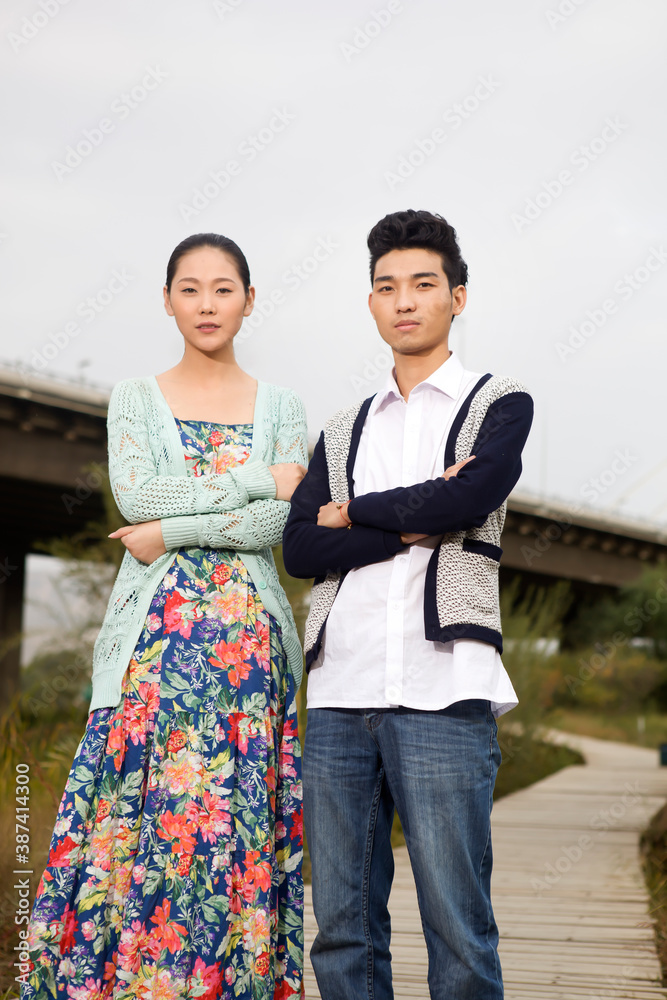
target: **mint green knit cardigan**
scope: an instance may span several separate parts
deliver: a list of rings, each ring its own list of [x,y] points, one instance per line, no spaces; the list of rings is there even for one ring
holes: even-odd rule
[[[126,552],[110,597],[106,614],[94,647],[91,709],[116,706],[120,702],[122,679],[142,630],[154,594],[180,547],[224,548],[238,550],[264,605],[281,627],[283,646],[297,685],[301,682],[302,653],[290,605],[279,581],[270,546],[280,544],[290,504],[275,499],[275,482],[267,466],[282,462],[307,463],[306,419],[302,402],[294,391],[259,382],[256,396],[251,454],[246,462],[221,475],[195,477],[187,474],[183,449],[176,422],[154,376],[121,381],[112,391],[108,413],[109,474],[114,497],[122,515],[130,524],[159,519],[167,552],[150,564],[143,564]]]

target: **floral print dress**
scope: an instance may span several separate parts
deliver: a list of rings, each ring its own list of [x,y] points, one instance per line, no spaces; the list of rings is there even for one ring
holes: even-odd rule
[[[156,592],[123,683],[120,706],[91,713],[60,804],[47,868],[39,885],[30,927],[31,972],[21,994],[26,998],[179,1000],[183,998],[277,1000],[302,995],[303,938],[302,811],[295,691],[276,621],[267,613],[239,555],[231,550],[181,549]],[[253,425],[216,425],[198,421],[178,422],[190,475],[220,474],[249,457]]]

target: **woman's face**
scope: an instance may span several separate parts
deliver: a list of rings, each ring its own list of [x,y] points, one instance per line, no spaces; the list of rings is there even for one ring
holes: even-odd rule
[[[210,247],[202,247],[185,254],[179,262],[169,291],[164,287],[165,308],[168,314],[175,317],[177,325],[187,344],[206,354],[214,353],[230,346],[245,317],[252,312],[255,291],[253,287],[246,293],[234,260],[223,251]]]

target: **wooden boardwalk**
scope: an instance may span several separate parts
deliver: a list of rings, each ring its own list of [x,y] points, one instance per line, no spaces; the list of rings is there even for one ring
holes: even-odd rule
[[[587,765],[567,768],[529,788],[501,799],[493,810],[494,859],[493,902],[499,927],[506,1000],[651,1000],[667,997],[660,985],[660,972],[638,851],[638,836],[667,798],[667,768],[659,768],[658,752],[607,741],[551,734],[583,752]],[[396,850],[396,874],[391,898],[394,986],[396,998],[428,998],[426,956],[411,871],[405,847]],[[316,930],[307,886],[306,945],[308,951]],[[309,961],[306,968],[306,999],[320,997]]]

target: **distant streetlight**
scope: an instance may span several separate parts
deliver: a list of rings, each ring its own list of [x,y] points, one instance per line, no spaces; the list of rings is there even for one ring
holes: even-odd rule
[[[77,363],[77,367],[79,370],[78,379],[82,384],[86,381],[84,369],[92,365],[92,361],[88,359],[83,359]]]

